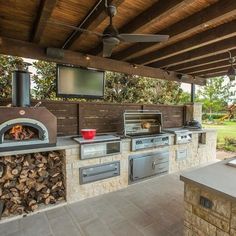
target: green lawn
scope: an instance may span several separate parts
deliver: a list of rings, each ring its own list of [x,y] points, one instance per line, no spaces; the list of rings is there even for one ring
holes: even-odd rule
[[[203,124],[203,127],[206,128],[213,128],[217,130],[218,147],[223,147],[224,149],[224,137],[236,138],[236,122],[229,121],[225,121],[224,124],[218,124],[220,125],[212,124]],[[235,149],[236,150],[235,146],[233,149]]]
[[[224,124],[218,125],[213,124],[211,125],[203,124],[203,127],[206,128],[212,128],[217,129],[218,139],[220,143],[224,142],[224,137],[232,137],[236,138],[236,122],[226,121],[225,120]]]

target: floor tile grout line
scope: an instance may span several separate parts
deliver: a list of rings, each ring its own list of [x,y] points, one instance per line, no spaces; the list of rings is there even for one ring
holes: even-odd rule
[[[69,206],[65,206],[65,209],[67,213],[70,217],[73,223],[76,227],[77,229],[81,234],[81,236],[86,236],[86,235],[80,225],[79,222],[76,221],[73,215],[69,210],[69,208],[68,210]]]
[[[42,214],[44,214],[49,226],[49,228],[53,236],[56,236],[54,233],[50,223],[47,215],[46,213],[46,212]]]

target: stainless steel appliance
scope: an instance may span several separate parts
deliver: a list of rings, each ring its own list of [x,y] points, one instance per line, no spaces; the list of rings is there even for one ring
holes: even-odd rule
[[[84,184],[101,180],[117,176],[121,175],[120,174],[120,164],[119,160],[114,162],[107,163],[95,165],[83,167],[79,169],[80,175],[80,184]]]
[[[124,133],[126,137],[130,137],[132,139],[131,144],[131,150],[134,151],[150,148],[153,148],[165,145],[169,145],[170,139],[168,134],[161,132],[163,123],[162,118],[162,113],[158,111],[142,110],[134,111],[124,111]]]
[[[89,159],[93,158],[104,157],[109,155],[113,155],[121,153],[121,141],[120,137],[114,135],[110,135],[109,134],[105,135],[97,135],[94,139],[90,140],[86,140],[81,137],[78,137],[72,138],[79,143],[80,143],[80,159]]]
[[[179,127],[175,128],[170,128],[163,130],[166,132],[172,133],[175,134],[175,144],[183,144],[190,143],[192,140],[192,132],[191,132],[187,129],[183,127]]]
[[[129,156],[129,164],[130,162],[129,169],[129,182],[131,183],[151,176],[165,174],[169,172],[169,149],[164,147],[161,151],[138,154]]]

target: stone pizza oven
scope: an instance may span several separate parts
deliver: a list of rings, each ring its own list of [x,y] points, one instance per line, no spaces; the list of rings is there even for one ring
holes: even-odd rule
[[[0,151],[19,150],[19,149],[43,147],[54,146],[56,145],[57,127],[57,120],[55,116],[49,111],[44,107],[30,107],[30,74],[26,68],[14,71],[12,78],[12,102],[11,106],[4,107],[0,107]]]

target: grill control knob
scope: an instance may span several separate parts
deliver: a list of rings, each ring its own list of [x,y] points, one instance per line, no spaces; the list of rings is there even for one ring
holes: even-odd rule
[[[142,144],[142,142],[143,141],[140,140],[136,141],[136,144]]]

